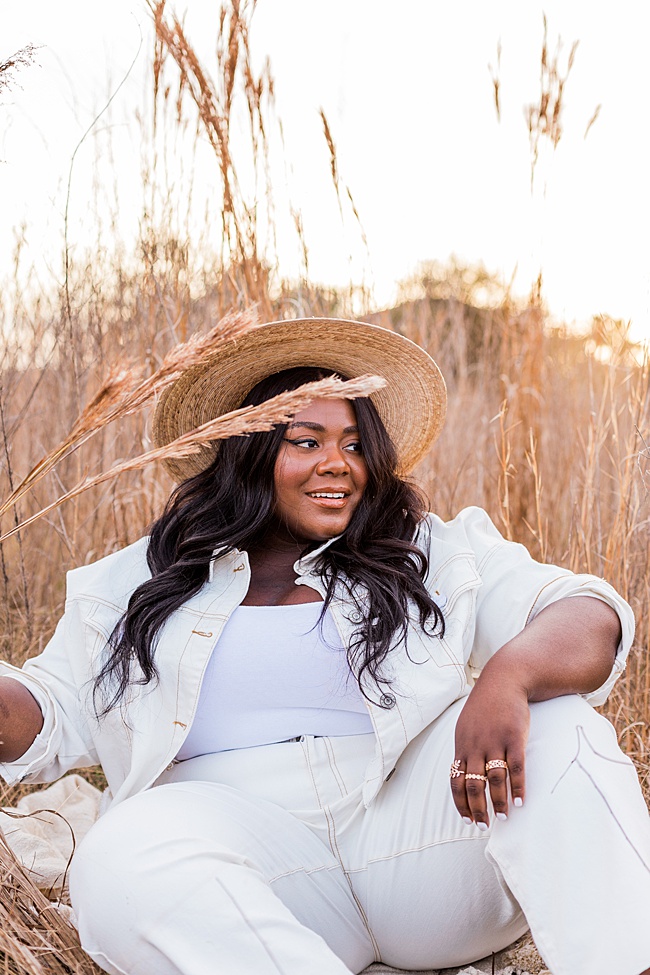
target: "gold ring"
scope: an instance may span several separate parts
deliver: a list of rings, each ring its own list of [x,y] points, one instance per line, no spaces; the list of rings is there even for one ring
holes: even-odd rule
[[[450,778],[456,778],[461,776],[465,774],[464,770],[460,769],[461,760],[457,759],[453,761],[450,770]]]
[[[487,781],[487,776],[485,775],[473,773],[466,773],[466,779],[474,779],[476,780]]]
[[[491,760],[486,763],[485,768],[486,773],[493,769],[501,768],[507,770],[508,768],[506,761],[499,759]]]

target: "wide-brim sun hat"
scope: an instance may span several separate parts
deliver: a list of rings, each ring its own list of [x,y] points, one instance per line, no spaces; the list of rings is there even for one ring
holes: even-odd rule
[[[406,337],[382,327],[362,322],[337,319],[310,318],[274,322],[262,325],[227,343],[214,355],[183,373],[162,395],[154,414],[153,431],[156,445],[163,446],[204,423],[238,408],[255,385],[272,374],[298,366],[310,366],[331,370],[349,379],[369,374],[384,377],[387,385],[370,396],[397,451],[400,474],[408,474],[424,456],[441,431],[445,419],[447,399],[445,382],[438,366],[426,351]],[[199,473],[213,462],[219,446],[217,441],[193,456],[166,460],[167,467],[175,478],[182,480]]]

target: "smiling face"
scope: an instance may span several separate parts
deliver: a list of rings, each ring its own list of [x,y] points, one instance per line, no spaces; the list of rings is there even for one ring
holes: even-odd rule
[[[364,492],[368,479],[366,463],[362,453],[354,408],[349,400],[329,400],[317,399],[307,408],[297,414],[288,426],[276,460],[274,472],[275,500],[275,514],[279,526],[278,533],[300,542],[322,542],[345,532]]]

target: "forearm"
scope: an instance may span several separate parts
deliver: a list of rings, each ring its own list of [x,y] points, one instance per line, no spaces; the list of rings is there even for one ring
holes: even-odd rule
[[[620,621],[615,611],[603,601],[589,597],[577,596],[560,600],[544,609],[524,630],[500,649],[486,664],[479,679],[483,684],[492,680],[502,681],[506,677],[516,680],[525,692],[529,702],[541,701],[567,694],[587,693],[596,689],[606,680],[611,670],[621,635]]]
[[[31,745],[43,726],[43,716],[36,700],[27,688],[18,681],[11,678],[1,677],[0,682],[0,762],[12,762],[21,757]]]

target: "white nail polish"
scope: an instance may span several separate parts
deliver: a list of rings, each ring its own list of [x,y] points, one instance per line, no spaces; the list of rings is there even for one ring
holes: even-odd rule
[[[462,818],[464,823],[467,825],[471,825],[473,824],[473,820],[469,817],[463,816]]]
[[[477,820],[476,825],[480,831],[485,831],[488,829],[488,824],[482,821],[478,821]]]
[[[496,812],[496,818],[502,821],[504,821],[508,818],[506,813],[502,812]]]
[[[513,802],[514,806],[519,807],[523,806],[523,799],[518,796],[513,799]]]

